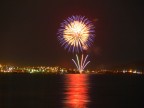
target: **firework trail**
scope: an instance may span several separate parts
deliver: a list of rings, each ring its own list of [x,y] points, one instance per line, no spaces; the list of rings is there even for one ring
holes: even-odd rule
[[[78,71],[81,73],[82,73],[85,68],[90,62],[91,61],[87,61],[88,55],[84,58],[83,53],[81,58],[80,60],[77,54],[76,56],[76,60],[72,59],[72,60],[76,66]]]

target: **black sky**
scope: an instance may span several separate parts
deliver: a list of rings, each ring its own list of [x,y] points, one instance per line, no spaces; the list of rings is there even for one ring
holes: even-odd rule
[[[56,33],[59,27],[61,22],[68,17],[72,15],[83,15],[92,20],[95,26],[96,33],[96,37],[93,45],[88,52],[90,56],[89,58],[92,62],[91,61],[91,65],[95,66],[97,64],[115,64],[135,62],[144,61],[144,43],[143,41],[144,37],[143,29],[144,21],[143,5],[141,1],[137,0],[134,1],[130,0],[119,0],[121,1],[113,0],[114,1],[106,0],[51,0],[53,1],[47,0],[6,0],[1,3],[0,33],[0,63],[5,64],[28,65],[59,65],[68,67],[73,65],[71,62],[71,58],[74,58],[76,55],[69,53],[62,48],[59,44]]]

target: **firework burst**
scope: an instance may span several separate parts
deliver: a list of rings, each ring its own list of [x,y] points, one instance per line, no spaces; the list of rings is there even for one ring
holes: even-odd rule
[[[83,51],[84,50],[88,49],[92,44],[94,37],[94,27],[91,21],[90,21],[86,18],[83,16],[71,16],[73,17],[68,17],[68,19],[61,23],[61,27],[58,31],[58,40],[59,40],[61,45],[66,49],[71,52],[75,52],[78,53]]]
[[[78,55],[76,55],[76,62],[73,58],[72,60],[76,66],[78,71],[81,73],[82,73],[85,68],[90,62],[91,61],[87,61],[88,55],[84,58],[83,53],[82,56],[80,60],[79,59]]]

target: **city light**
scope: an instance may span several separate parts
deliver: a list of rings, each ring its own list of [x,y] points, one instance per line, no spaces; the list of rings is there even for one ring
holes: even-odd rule
[[[132,68],[118,69],[110,69],[102,68],[91,70],[84,70],[86,66],[91,62],[89,61],[87,61],[88,56],[88,54],[85,58],[83,54],[80,59],[77,54],[76,56],[76,60],[72,59],[72,60],[77,68],[78,69],[69,68],[65,68],[58,66],[52,66],[54,67],[50,66],[28,66],[22,67],[10,65],[4,65],[0,64],[0,73],[27,73],[34,74],[38,73],[47,74],[69,74],[73,73],[74,74],[78,72],[80,73],[91,74],[143,74],[144,72],[141,70],[136,69]]]

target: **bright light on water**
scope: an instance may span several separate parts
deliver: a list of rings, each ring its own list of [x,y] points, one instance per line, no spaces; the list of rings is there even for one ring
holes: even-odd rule
[[[63,94],[65,94],[65,98],[64,98],[65,100],[63,101],[65,108],[86,108],[89,102],[90,102],[88,94],[88,85],[89,87],[88,80],[88,76],[85,74],[67,74],[69,75],[65,75],[65,87],[66,85],[65,91],[67,91]]]

